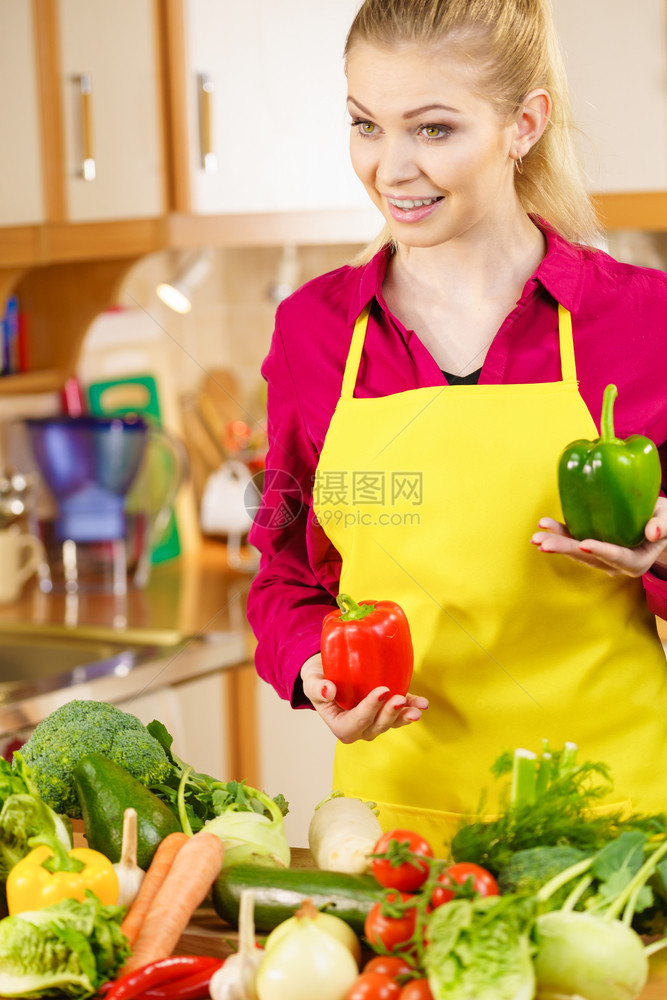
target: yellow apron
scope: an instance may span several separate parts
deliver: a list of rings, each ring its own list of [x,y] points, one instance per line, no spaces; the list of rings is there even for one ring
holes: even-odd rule
[[[640,810],[667,809],[667,670],[654,619],[646,608],[641,580],[611,576],[559,556],[542,553],[529,541],[541,515],[562,519],[555,468],[562,448],[573,439],[598,437],[596,427],[578,390],[570,313],[558,306],[562,381],[557,383],[426,387],[376,398],[353,397],[370,307],[356,321],[340,395],[317,467],[313,500],[316,517],[342,558],[340,590],[358,600],[393,599],[405,608],[416,654],[411,693],[427,696],[431,705],[419,721],[372,740],[336,747],[333,788],[380,803],[382,827],[418,829],[440,853],[462,820],[478,812],[481,792],[487,789],[486,812],[497,810],[497,786],[488,769],[500,752],[520,746],[539,751],[543,737],[556,749],[569,740],[580,745],[580,758],[610,764],[616,800],[629,800]]]

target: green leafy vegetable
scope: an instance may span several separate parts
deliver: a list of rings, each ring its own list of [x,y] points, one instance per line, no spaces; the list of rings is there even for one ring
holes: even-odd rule
[[[224,867],[245,862],[288,867],[290,860],[290,852],[285,833],[283,818],[288,808],[286,800],[280,795],[273,799],[263,792],[248,785],[243,781],[225,782],[195,771],[172,751],[173,739],[161,722],[153,721],[146,728],[160,744],[173,766],[169,779],[150,788],[178,814],[183,830],[188,833],[196,832],[204,826],[219,837],[225,845]]]
[[[534,947],[531,937],[535,916],[535,903],[532,898],[507,895],[498,897],[484,897],[472,900],[455,899],[435,910],[428,922],[428,943],[425,950],[424,963],[434,1000],[532,1000],[535,989],[535,974],[532,958]]]
[[[0,757],[0,807],[10,795],[21,793],[25,793],[29,791],[26,781],[21,770],[12,766],[8,761]]]
[[[1,799],[0,818],[0,903],[5,913],[5,885],[9,872],[14,865],[29,853],[32,848],[29,843],[30,839],[37,836],[52,836],[68,850],[72,847],[71,824],[53,811],[39,796],[25,764],[19,759],[14,771],[7,762],[0,769],[0,795]]]
[[[84,902],[68,899],[40,910],[27,912],[0,920],[0,996],[9,998],[69,997],[80,998],[92,996],[103,982],[114,978],[131,952],[120,927],[126,908],[115,906],[103,906],[92,892],[88,891]]]
[[[575,863],[584,859],[587,855],[583,851],[568,845],[555,845],[553,846],[541,846],[517,851],[499,873],[498,882],[501,893],[514,893],[528,895],[534,894],[549,880]]]
[[[569,743],[561,751],[550,751],[545,744],[540,757],[523,749],[501,755],[494,763],[492,771],[496,778],[510,777],[510,793],[505,795],[502,812],[497,820],[490,822],[479,820],[461,827],[452,839],[451,852],[455,861],[474,861],[498,875],[517,851],[540,846],[569,845],[591,855],[625,830],[638,829],[650,835],[667,832],[667,820],[663,814],[625,816],[621,810],[601,813],[593,811],[613,788],[607,765],[595,762],[576,762],[577,746]]]

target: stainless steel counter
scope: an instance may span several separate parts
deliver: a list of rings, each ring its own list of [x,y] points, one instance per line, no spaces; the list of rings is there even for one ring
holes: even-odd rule
[[[0,625],[0,734],[5,737],[32,727],[65,702],[78,698],[94,699],[118,703],[152,689],[170,686],[222,669],[232,669],[248,662],[247,637],[242,631],[208,631],[198,635],[184,635],[177,630],[129,628],[122,632],[101,626],[83,626],[74,630],[58,625],[42,625],[30,624]]]

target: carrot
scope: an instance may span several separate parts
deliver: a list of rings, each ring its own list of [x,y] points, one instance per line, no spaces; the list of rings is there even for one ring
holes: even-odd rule
[[[126,973],[154,961],[170,956],[197,907],[203,902],[213,882],[221,871],[224,855],[224,846],[217,836],[203,829],[192,836],[178,852],[147,913],[135,942],[132,954],[122,971]]]
[[[180,832],[175,832],[166,836],[158,846],[138,892],[127,913],[120,928],[133,947],[144,920],[159,889],[166,877],[177,854],[180,850],[190,839],[187,834]]]

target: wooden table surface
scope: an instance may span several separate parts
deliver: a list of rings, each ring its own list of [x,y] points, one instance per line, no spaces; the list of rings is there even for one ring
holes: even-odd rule
[[[223,922],[210,906],[202,906],[181,938],[179,944],[175,950],[176,954],[210,955],[218,957],[225,957],[236,950],[237,936],[236,930]],[[650,958],[650,973],[648,981],[638,1000],[667,1000],[667,948]],[[292,850],[292,866],[299,868],[313,868],[308,849],[298,848]]]

